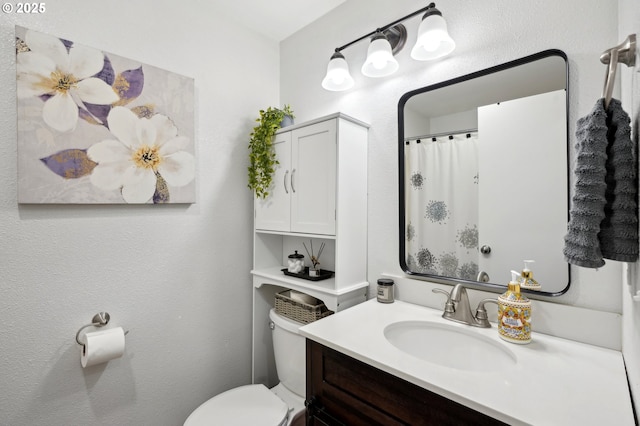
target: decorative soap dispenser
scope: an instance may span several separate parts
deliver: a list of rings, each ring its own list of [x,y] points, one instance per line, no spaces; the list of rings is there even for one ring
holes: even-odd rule
[[[535,263],[535,260],[524,260],[524,268],[521,273],[521,288],[526,289],[532,290],[536,290],[536,291],[541,289],[541,285],[533,278],[533,271],[529,267],[529,263]]]
[[[520,293],[519,273],[511,270],[512,278],[508,285],[508,290],[503,294],[498,297],[498,327],[499,335],[502,339],[512,343],[523,344],[528,344],[531,340],[531,304],[530,300]]]

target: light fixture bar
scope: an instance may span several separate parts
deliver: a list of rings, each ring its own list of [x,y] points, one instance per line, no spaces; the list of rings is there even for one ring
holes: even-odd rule
[[[394,21],[384,26],[380,27],[375,30],[360,37],[342,46],[335,49],[335,52],[340,52],[348,47],[374,35],[378,32],[383,32],[397,24],[435,7],[435,3],[430,3],[429,5],[412,13]]]
[[[435,3],[431,2],[427,6],[376,29],[348,43],[336,48],[327,66],[327,71],[321,85],[324,89],[332,91],[344,91],[354,86],[354,78],[350,75],[348,63],[341,51],[365,39],[370,39],[370,43],[367,53],[367,57],[361,69],[362,74],[367,77],[379,78],[388,76],[398,71],[399,65],[394,56],[402,50],[407,39],[406,27],[401,22],[420,14],[424,14],[420,23],[417,40],[410,55],[413,59],[422,61],[437,59],[447,55],[455,49],[455,42],[448,34],[446,21],[442,18],[442,13],[437,9]]]

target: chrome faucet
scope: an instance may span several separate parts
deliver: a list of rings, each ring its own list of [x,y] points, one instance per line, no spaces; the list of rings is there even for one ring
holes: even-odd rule
[[[475,315],[472,313],[466,289],[462,284],[457,284],[449,293],[444,290],[436,288],[432,290],[435,293],[441,293],[447,295],[447,299],[442,317],[448,320],[478,327],[487,328],[491,326],[488,320],[487,313],[484,304],[490,302],[497,303],[496,299],[483,299],[478,305]]]

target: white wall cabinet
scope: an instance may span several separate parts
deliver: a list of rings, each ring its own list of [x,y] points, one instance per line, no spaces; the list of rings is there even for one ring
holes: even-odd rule
[[[366,300],[369,284],[367,280],[367,159],[368,125],[340,113],[281,129],[273,139],[279,163],[267,199],[255,199],[253,287],[254,291],[253,358],[253,382],[274,386],[277,382],[269,325],[268,312],[274,305],[274,293],[287,289],[298,290],[322,300],[330,310],[339,311]],[[287,267],[288,255],[296,250],[305,256],[306,266],[311,265],[303,243],[309,248],[312,241],[316,252],[323,242],[325,246],[320,260],[322,269],[334,271],[334,277],[320,281],[311,281],[285,275],[281,270]]]
[[[336,171],[337,159],[336,155],[337,141],[336,134],[338,123],[336,118],[294,129],[283,131],[275,136],[274,143],[279,164],[276,169],[273,188],[268,199],[255,199],[255,227],[262,230],[283,231],[330,235],[335,235],[336,211]]]
[[[273,179],[272,184],[269,190],[269,196],[265,199],[254,197],[255,219],[255,229],[278,231],[290,231],[290,221],[291,215],[290,204],[291,200],[290,196],[291,192],[291,132],[278,133],[274,138],[273,143],[277,159],[279,163],[276,167]]]

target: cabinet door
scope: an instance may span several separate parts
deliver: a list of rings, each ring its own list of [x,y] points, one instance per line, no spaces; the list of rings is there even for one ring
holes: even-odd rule
[[[271,186],[269,190],[269,195],[266,199],[255,198],[254,202],[255,210],[255,229],[278,231],[290,231],[290,214],[291,178],[291,132],[286,132],[276,135],[273,142],[277,159],[279,163],[275,168],[275,172]]]
[[[535,278],[541,283],[563,283],[560,288],[569,282],[568,269],[562,255],[564,240],[557,236],[566,234],[568,203],[566,178],[567,151],[565,140],[556,136],[566,134],[566,90],[550,92],[485,106],[478,108],[479,149],[479,189],[478,246],[487,245],[491,247],[491,255],[480,255],[479,268],[488,274],[492,282],[508,282],[509,276],[508,271],[514,269],[519,271],[524,259],[535,259]],[[531,203],[530,198],[546,201],[542,203]],[[530,223],[544,223],[544,226],[531,226]],[[525,243],[514,244],[515,236],[518,240]],[[545,165],[538,169],[535,165]]]
[[[308,424],[318,424],[360,426],[419,426],[438,425],[506,426],[505,423],[427,390],[313,341],[306,339],[306,399]],[[323,423],[315,423],[319,418]]]
[[[294,232],[335,235],[336,181],[336,120],[330,120],[305,127],[293,130],[292,135],[291,205],[291,231]]]

